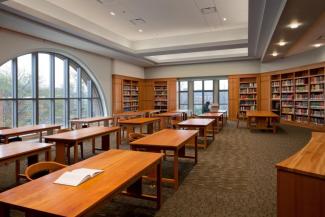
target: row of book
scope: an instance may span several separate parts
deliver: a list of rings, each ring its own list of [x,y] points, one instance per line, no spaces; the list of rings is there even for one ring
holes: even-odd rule
[[[256,93],[256,89],[254,88],[243,88],[240,90],[240,94],[247,94],[252,93]]]
[[[306,86],[296,86],[296,92],[308,92],[308,87]]]
[[[295,112],[295,114],[298,115],[307,115],[308,117],[308,109],[297,109],[296,107]]]
[[[257,87],[257,83],[256,82],[253,82],[249,83],[244,83],[240,84],[240,88],[256,88]]]
[[[285,106],[289,107],[293,107],[294,106],[294,102],[292,101],[283,101],[282,104],[282,106],[287,107]]]
[[[295,102],[295,106],[298,107],[308,107],[308,102],[306,101],[297,101],[299,102]]]
[[[322,93],[311,93],[310,96],[311,99],[324,100],[324,94]]]
[[[286,80],[282,81],[282,86],[288,86],[293,85],[293,80]]]
[[[240,111],[254,110],[256,110],[256,105],[251,105],[253,106],[240,106]]]
[[[280,99],[280,94],[272,94],[272,99]]]
[[[324,117],[325,113],[324,114],[324,110],[311,110],[311,115],[314,116]]]
[[[256,102],[254,101],[240,101],[240,105],[256,105]]]
[[[294,90],[292,86],[284,86],[286,87],[282,87],[282,92],[293,92]]]
[[[318,91],[316,90],[324,91],[324,84],[312,84],[311,87],[311,91]]]
[[[294,113],[294,109],[292,108],[284,107],[286,108],[282,108],[282,113],[293,114]]]
[[[280,85],[280,81],[273,81],[272,83],[272,87],[279,87]]]
[[[303,79],[305,78],[301,79],[296,79],[295,84],[298,85],[308,85],[308,79]]]
[[[324,76],[318,76],[316,77],[311,77],[310,82],[313,83],[323,83],[324,81]]]
[[[311,117],[310,121],[315,124],[324,125],[324,118]]]
[[[319,101],[313,101],[315,102],[310,102],[310,107],[313,108],[317,109],[318,108],[322,109],[325,108],[324,103],[325,102]]]
[[[253,100],[256,99],[256,95],[252,94],[247,94],[249,95],[240,95],[240,99],[244,100],[249,99]]]

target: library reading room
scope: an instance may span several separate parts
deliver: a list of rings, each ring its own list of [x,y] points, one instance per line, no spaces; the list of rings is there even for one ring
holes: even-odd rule
[[[116,217],[325,217],[325,0],[12,0],[0,0],[0,217],[101,217],[105,216]]]

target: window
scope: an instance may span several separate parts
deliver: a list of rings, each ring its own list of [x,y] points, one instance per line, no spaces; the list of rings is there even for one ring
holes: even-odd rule
[[[189,109],[188,104],[189,104],[188,93],[188,81],[181,81],[177,84],[179,84],[179,108],[182,109]]]
[[[228,110],[228,80],[219,80],[219,108],[222,110]]]
[[[96,86],[82,67],[72,60],[61,55],[50,53],[41,52],[28,54],[12,59],[0,66],[0,84],[2,88],[0,90],[0,127],[13,127],[36,124],[58,124],[67,126],[70,119],[103,115],[103,110],[101,100]]]
[[[199,81],[194,81],[194,95],[193,93],[194,99],[194,113],[197,114],[202,114],[203,110],[203,107],[206,102],[209,102],[211,105],[213,102],[213,80],[201,80]]]

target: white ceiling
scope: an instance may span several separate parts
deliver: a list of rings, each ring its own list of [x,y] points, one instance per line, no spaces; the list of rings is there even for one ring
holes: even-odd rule
[[[222,58],[243,57],[248,57],[248,0],[10,0],[2,3],[8,8],[36,21],[96,43],[109,48],[144,59],[149,56],[151,61],[158,63],[162,55],[178,55],[179,61]],[[215,7],[217,12],[208,14],[202,14],[200,8]],[[134,25],[129,21],[135,19],[143,19],[145,23]],[[211,55],[211,52],[226,54],[224,55]],[[115,16],[111,16],[110,12],[114,12]],[[166,57],[164,63],[169,62]],[[144,32],[138,32],[140,28]],[[42,37],[52,37],[44,35]]]

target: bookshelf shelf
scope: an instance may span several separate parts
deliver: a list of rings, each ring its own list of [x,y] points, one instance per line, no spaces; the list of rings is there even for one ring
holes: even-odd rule
[[[271,110],[280,115],[282,120],[294,123],[295,122],[320,126],[325,126],[325,93],[324,82],[325,78],[324,67],[318,67],[316,68],[312,68],[305,70],[291,72],[271,75]]]
[[[123,101],[122,108],[123,106],[123,111],[137,111],[139,108],[139,82],[135,80],[130,80],[124,79],[122,82],[123,98],[122,103]]]
[[[154,109],[160,110],[162,112],[167,112],[168,110],[168,83],[169,82],[161,80],[163,81],[154,81]]]

